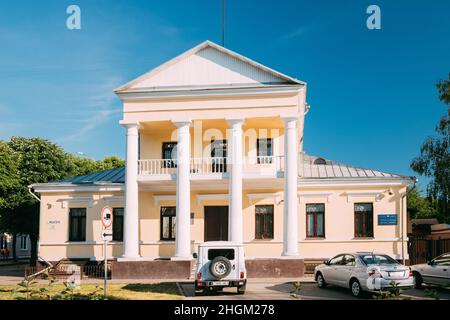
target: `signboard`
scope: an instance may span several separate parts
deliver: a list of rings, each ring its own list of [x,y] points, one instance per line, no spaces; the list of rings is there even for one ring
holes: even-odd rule
[[[103,241],[112,241],[113,235],[113,231],[110,229],[103,229],[101,235],[102,242]]]
[[[113,217],[113,210],[111,207],[107,206],[104,206],[101,212],[101,218],[103,226],[106,229],[108,229],[112,227]]]
[[[397,225],[398,221],[397,216],[397,214],[378,214],[378,225]]]

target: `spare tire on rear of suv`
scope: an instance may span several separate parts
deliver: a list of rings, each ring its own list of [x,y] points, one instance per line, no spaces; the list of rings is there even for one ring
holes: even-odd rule
[[[220,256],[216,256],[211,262],[210,267],[210,271],[213,276],[219,279],[223,278],[230,274],[232,266],[231,267],[231,263],[226,257]]]

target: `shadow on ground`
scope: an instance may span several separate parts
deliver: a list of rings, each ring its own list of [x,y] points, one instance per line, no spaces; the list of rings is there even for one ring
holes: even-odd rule
[[[122,287],[123,290],[134,291],[134,292],[155,293],[160,293],[162,294],[167,293],[178,294],[178,293],[174,288],[176,289],[176,283],[172,282],[166,282],[168,283],[148,284],[142,283],[138,283],[128,284]]]

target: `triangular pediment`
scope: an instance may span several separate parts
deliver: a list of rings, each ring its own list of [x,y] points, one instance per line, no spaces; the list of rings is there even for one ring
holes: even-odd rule
[[[203,87],[220,87],[256,85],[291,84],[303,84],[303,82],[280,73],[253,61],[232,51],[211,42],[207,41],[188,51],[115,90],[121,92],[137,90],[154,90],[168,88],[177,89]]]

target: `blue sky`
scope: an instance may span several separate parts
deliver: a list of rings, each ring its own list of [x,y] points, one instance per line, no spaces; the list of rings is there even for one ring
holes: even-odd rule
[[[305,148],[307,152],[349,164],[409,175],[415,174],[409,169],[410,160],[418,154],[420,145],[425,137],[433,134],[435,126],[445,107],[437,100],[435,82],[450,72],[449,1],[362,1],[249,1],[227,0],[225,46],[250,58],[308,83],[308,101],[312,107],[306,119]],[[118,125],[121,115],[121,103],[111,90],[207,39],[221,43],[221,0],[169,1],[82,1],[37,1],[0,1],[0,139],[8,139],[13,135],[44,137],[56,142],[71,152],[82,152],[87,156],[100,159],[107,155],[124,155],[124,129]],[[82,30],[67,30],[66,25],[66,7],[75,3],[81,7]],[[366,7],[375,3],[381,7],[381,30],[367,30],[366,25]]]

